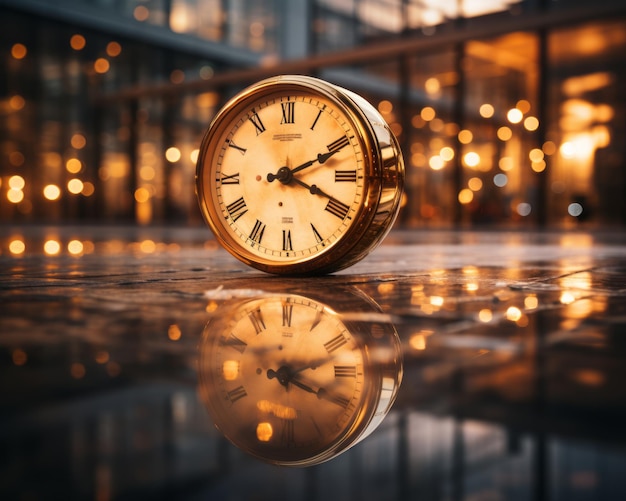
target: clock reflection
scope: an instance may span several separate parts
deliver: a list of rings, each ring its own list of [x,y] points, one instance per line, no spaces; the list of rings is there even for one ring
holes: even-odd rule
[[[273,294],[223,304],[205,327],[200,348],[199,373],[200,393],[218,429],[236,446],[255,457],[274,464],[289,466],[306,466],[324,462],[347,450],[371,433],[382,421],[392,406],[402,378],[401,345],[396,331],[391,323],[372,321],[371,313],[377,311],[375,303],[359,294],[355,294],[349,311],[341,313],[311,295],[289,294]]]

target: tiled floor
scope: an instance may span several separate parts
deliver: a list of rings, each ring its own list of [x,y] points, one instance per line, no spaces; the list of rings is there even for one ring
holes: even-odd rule
[[[245,267],[218,248],[205,229],[95,227],[91,228],[2,228],[0,242],[0,499],[416,499],[529,500],[626,499],[626,235],[578,231],[555,233],[421,231],[392,233],[381,247],[361,263],[336,275],[302,279],[269,276]],[[298,346],[284,316],[273,318],[273,304],[293,304],[293,318],[309,318],[304,302],[333,315],[377,363],[395,366],[402,379],[395,402],[378,428],[354,448],[316,467],[288,468],[267,464],[237,449],[216,430],[205,400],[212,394],[198,361],[222,321],[235,334],[238,318],[260,308],[264,334],[273,324],[283,334],[286,359]],[[309,368],[281,383],[263,366],[257,373],[264,383],[298,394],[297,381],[311,389],[317,378]],[[396,340],[403,355],[391,365],[388,351],[367,344],[375,338]],[[237,402],[236,385],[221,390]],[[295,436],[303,433],[296,419]]]

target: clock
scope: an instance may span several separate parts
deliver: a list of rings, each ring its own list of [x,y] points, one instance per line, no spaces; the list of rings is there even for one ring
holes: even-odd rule
[[[330,459],[362,440],[378,426],[391,407],[400,384],[402,373],[401,349],[397,333],[391,324],[348,322],[328,306],[309,297],[293,294],[281,294],[243,301],[218,310],[214,318],[206,326],[200,348],[199,369],[200,392],[217,428],[233,443],[246,452],[270,463],[287,466],[303,466],[314,465]]]
[[[196,191],[203,216],[218,240],[232,255],[251,266],[269,273],[298,275],[331,273],[358,262],[377,246],[392,227],[399,210],[404,180],[404,164],[397,139],[376,109],[364,99],[350,91],[313,77],[292,75],[273,77],[254,84],[233,97],[217,114],[202,140],[196,168]]]

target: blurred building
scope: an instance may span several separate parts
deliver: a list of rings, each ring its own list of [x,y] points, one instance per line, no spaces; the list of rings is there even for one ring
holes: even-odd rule
[[[25,0],[0,0],[0,222],[75,222],[200,223],[194,191],[195,162],[200,139],[216,110],[235,92],[257,80],[277,73],[309,73],[359,92],[377,106],[401,140],[407,166],[407,190],[399,225],[411,227],[481,224],[568,227],[583,222],[593,226],[626,225],[626,5],[620,0],[407,0]]]

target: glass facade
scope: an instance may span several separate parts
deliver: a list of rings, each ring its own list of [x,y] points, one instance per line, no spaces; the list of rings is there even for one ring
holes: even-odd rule
[[[310,61],[302,69],[357,91],[377,106],[399,137],[407,165],[407,188],[399,226],[410,227],[493,224],[520,227],[626,224],[626,151],[621,140],[626,126],[626,11],[618,2],[602,1],[591,20],[585,3],[563,0],[558,2],[485,0],[446,1],[380,0],[262,0],[62,0],[46,8],[37,0],[3,1],[0,36],[0,102],[0,222],[72,222],[201,223],[193,187],[197,150],[203,133],[216,111],[236,90],[268,74],[292,71],[292,61]],[[501,22],[514,27],[509,30],[498,29]]]

